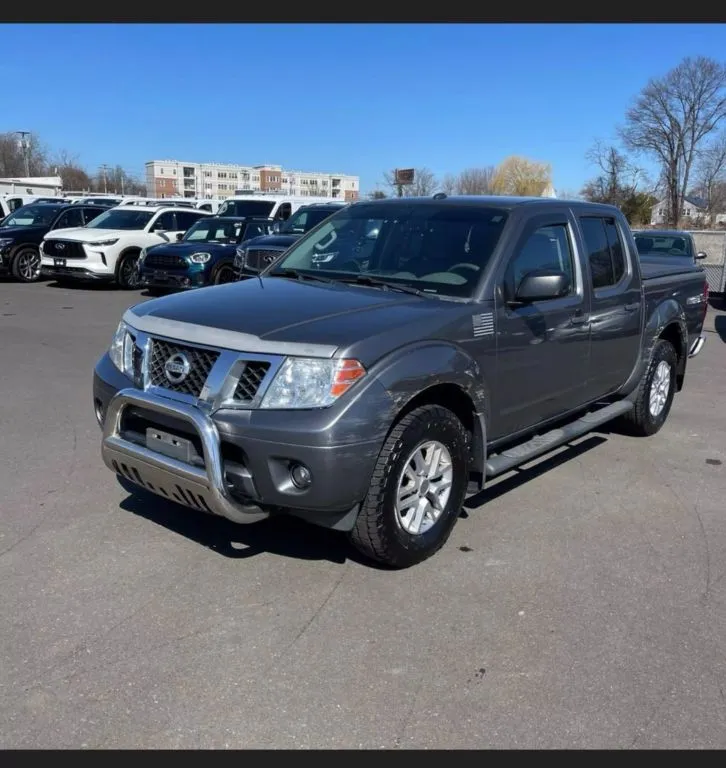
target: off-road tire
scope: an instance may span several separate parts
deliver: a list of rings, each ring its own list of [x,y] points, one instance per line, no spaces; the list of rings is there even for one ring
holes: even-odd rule
[[[633,398],[635,408],[618,419],[618,425],[625,433],[635,436],[651,436],[658,432],[665,422],[671,409],[675,393],[678,358],[674,346],[668,341],[660,338],[654,346],[648,366]],[[656,372],[661,362],[666,362],[670,368],[670,385],[665,405],[662,410],[657,416],[653,416],[649,407],[650,394]]]
[[[468,484],[468,459],[471,437],[457,416],[446,408],[436,405],[428,405],[417,408],[406,415],[394,426],[381,449],[372,475],[370,487],[349,537],[353,545],[365,556],[394,568],[405,568],[426,560],[438,551],[446,542],[459,516]],[[405,462],[416,447],[430,440],[435,440],[445,445],[451,455],[453,472],[451,493],[442,513],[434,525],[426,532],[416,535],[409,534],[397,522],[394,503],[398,488],[398,481]]]

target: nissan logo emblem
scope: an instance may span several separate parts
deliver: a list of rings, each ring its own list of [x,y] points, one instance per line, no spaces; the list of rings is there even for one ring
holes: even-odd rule
[[[169,382],[173,384],[178,384],[184,381],[189,373],[191,367],[187,356],[183,353],[179,352],[172,355],[167,359],[164,365],[164,373]]]
[[[56,245],[56,249],[59,250],[64,250],[66,246],[65,245],[64,243],[57,243]]]
[[[276,258],[276,254],[269,254],[264,257],[263,262],[267,264],[271,264],[275,259]]]

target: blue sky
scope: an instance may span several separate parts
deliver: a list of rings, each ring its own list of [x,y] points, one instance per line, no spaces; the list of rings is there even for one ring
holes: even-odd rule
[[[583,155],[596,138],[612,139],[629,103],[651,76],[660,76],[686,56],[701,54],[721,59],[726,49],[726,25],[202,25],[4,25],[0,79],[3,91],[0,131],[32,130],[52,149],[67,149],[91,170],[106,162],[140,174],[145,160],[166,158],[199,162],[278,163],[288,168],[360,174],[363,193],[376,187],[385,168],[426,165],[439,175],[472,166],[495,164],[512,153],[551,163],[556,188],[576,191],[594,171]]]

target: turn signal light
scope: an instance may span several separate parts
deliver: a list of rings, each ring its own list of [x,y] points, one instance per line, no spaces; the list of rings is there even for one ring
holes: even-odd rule
[[[338,397],[344,393],[359,379],[364,376],[366,372],[364,367],[359,361],[352,359],[345,359],[340,361],[335,372],[330,392],[332,396]]]

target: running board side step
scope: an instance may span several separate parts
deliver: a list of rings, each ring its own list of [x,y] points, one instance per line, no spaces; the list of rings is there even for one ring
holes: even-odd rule
[[[486,463],[486,477],[491,478],[520,466],[574,439],[579,437],[608,422],[632,410],[634,405],[631,401],[623,400],[611,404],[597,410],[589,412],[580,418],[564,426],[534,437],[528,441],[491,456]]]

